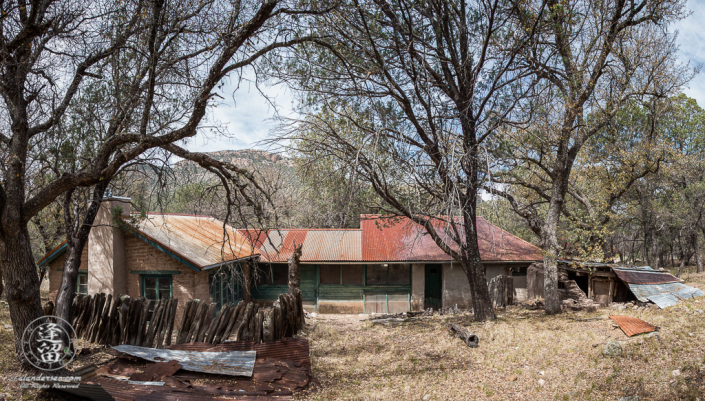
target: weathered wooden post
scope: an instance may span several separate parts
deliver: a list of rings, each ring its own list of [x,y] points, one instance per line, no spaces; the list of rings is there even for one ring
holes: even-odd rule
[[[302,302],[302,295],[300,289],[300,259],[302,255],[302,244],[296,245],[294,251],[288,261],[289,275],[289,279],[288,283],[289,287],[288,292],[293,298],[295,307],[294,308],[295,317],[294,334],[303,327],[304,322],[304,318]]]

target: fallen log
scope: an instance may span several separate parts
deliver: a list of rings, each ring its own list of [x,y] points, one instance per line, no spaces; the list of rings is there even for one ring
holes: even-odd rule
[[[469,330],[463,327],[459,326],[455,324],[450,324],[449,329],[451,333],[462,339],[465,342],[467,346],[475,348],[479,346],[479,337],[469,332]]]

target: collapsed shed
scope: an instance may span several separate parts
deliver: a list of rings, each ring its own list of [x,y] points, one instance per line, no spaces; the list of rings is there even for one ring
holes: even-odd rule
[[[613,264],[559,260],[559,293],[562,299],[568,299],[574,297],[571,293],[576,286],[590,299],[604,306],[617,302],[638,301],[644,303],[653,303],[662,309],[674,305],[681,300],[693,298],[705,295],[702,290],[683,284],[682,280],[667,272],[655,270],[648,266],[636,267]],[[539,266],[528,269],[529,296],[543,296],[543,267]]]

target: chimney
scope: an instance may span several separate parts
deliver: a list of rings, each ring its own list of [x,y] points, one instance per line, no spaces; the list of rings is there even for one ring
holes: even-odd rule
[[[112,196],[111,192],[106,192],[88,238],[88,294],[102,293],[117,294],[126,294],[126,282],[124,237],[123,233],[113,220],[114,213],[121,212],[122,217],[129,217],[131,210],[130,198]]]

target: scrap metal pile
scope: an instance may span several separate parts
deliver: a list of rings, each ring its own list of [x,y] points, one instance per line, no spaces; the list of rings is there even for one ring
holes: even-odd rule
[[[177,400],[181,401],[198,400],[291,400],[294,392],[304,390],[312,380],[308,340],[288,337],[269,343],[256,343],[252,341],[234,341],[215,345],[208,343],[190,343],[173,345],[164,349],[159,349],[131,346],[118,346],[108,351],[116,357],[99,367],[93,366],[81,369],[84,374],[78,389],[61,389],[71,394],[97,400]]]

